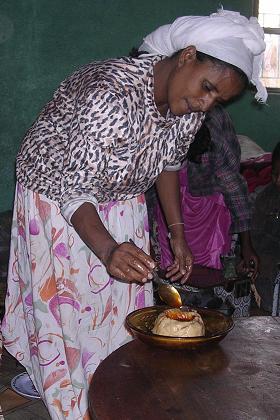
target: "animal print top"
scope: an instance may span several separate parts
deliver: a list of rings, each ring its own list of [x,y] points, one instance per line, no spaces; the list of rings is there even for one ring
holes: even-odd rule
[[[63,82],[55,93],[53,99],[48,103],[26,135],[17,158],[17,177],[19,182],[29,189],[36,191],[59,203],[63,207],[72,201],[81,197],[91,197],[98,203],[132,198],[146,191],[154,182],[157,177],[166,166],[178,164],[185,156],[193,136],[200,126],[203,118],[203,113],[193,113],[179,118],[170,113],[164,118],[158,111],[154,102],[153,67],[162,57],[154,56],[141,58],[123,58],[91,63],[83,67]]]

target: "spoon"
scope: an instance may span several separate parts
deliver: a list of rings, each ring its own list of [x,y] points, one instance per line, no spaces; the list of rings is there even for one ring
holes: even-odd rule
[[[181,297],[179,293],[175,287],[171,285],[166,283],[159,277],[158,273],[154,270],[153,271],[153,279],[158,285],[158,289],[157,289],[160,299],[169,306],[172,307],[179,308],[182,306],[182,302]],[[132,239],[128,239],[130,243],[136,246],[136,245]]]
[[[167,304],[168,306],[178,308],[182,307],[182,302],[181,297],[177,289],[173,286],[169,284],[164,283],[164,281],[160,279],[160,278],[156,271],[154,269],[153,274],[153,280],[157,283],[158,287],[157,291],[161,300]]]

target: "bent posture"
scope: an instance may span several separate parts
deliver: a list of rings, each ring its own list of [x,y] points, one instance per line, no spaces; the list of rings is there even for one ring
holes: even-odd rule
[[[257,22],[248,20],[237,13],[223,11],[210,17],[183,17],[147,36],[139,50],[149,52],[136,58],[126,57],[91,63],[83,67],[63,82],[26,135],[17,158],[17,178],[5,318],[3,324],[3,333],[6,347],[26,368],[45,403],[53,419],[88,419],[87,392],[89,383],[98,364],[108,355],[131,338],[124,323],[127,313],[153,303],[151,280],[155,263],[149,254],[147,217],[144,193],[156,180],[168,224],[172,227],[172,246],[174,257],[169,277],[185,282],[191,270],[190,252],[183,235],[179,201],[168,202],[168,190],[177,181],[173,172],[164,171],[168,167],[175,167],[185,158],[190,142],[203,121],[204,113],[218,102],[225,102],[238,96],[250,79],[257,85],[257,96],[266,99],[265,90],[260,84],[254,64],[265,49],[263,34]]]

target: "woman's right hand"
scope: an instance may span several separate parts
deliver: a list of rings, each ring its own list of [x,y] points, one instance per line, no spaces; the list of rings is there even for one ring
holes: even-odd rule
[[[133,243],[129,242],[118,244],[106,229],[101,220],[93,204],[85,202],[76,210],[71,219],[73,226],[86,245],[98,256],[105,266],[110,275],[124,281],[133,282],[139,282],[143,283],[153,278],[152,271],[156,265],[153,259]]]
[[[153,278],[152,272],[156,265],[152,258],[134,244],[129,242],[125,242],[120,244],[115,245],[109,253],[107,257],[102,260],[108,271],[112,276],[124,281],[145,283]]]

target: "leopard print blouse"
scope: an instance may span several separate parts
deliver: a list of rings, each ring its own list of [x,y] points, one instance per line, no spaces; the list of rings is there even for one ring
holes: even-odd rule
[[[113,200],[122,200],[134,197],[146,191],[154,182],[157,177],[166,166],[178,164],[185,156],[193,136],[200,126],[203,118],[203,113],[192,113],[179,118],[169,113],[165,118],[160,114],[154,102],[153,72],[154,64],[163,58],[159,56],[140,58],[121,58],[92,63],[83,67],[63,82],[55,93],[53,98],[42,111],[33,125],[27,133],[17,157],[17,180],[29,189],[38,192],[59,203],[61,207],[74,200],[84,196],[93,196],[97,203],[103,203]]]

